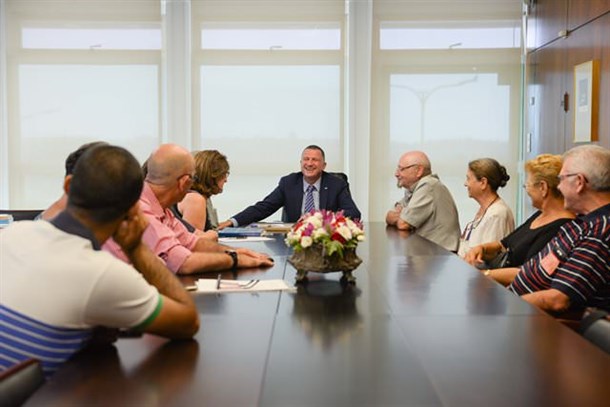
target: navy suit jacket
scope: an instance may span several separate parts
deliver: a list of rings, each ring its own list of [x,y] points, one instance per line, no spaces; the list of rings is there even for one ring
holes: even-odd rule
[[[303,174],[299,172],[288,175],[281,178],[277,187],[265,198],[232,217],[241,226],[262,220],[276,212],[280,208],[284,207],[282,222],[296,222],[301,216],[303,196]],[[361,219],[361,214],[351,196],[348,183],[339,177],[323,172],[321,179],[319,198],[320,209],[335,211],[343,210],[345,215],[353,219]]]

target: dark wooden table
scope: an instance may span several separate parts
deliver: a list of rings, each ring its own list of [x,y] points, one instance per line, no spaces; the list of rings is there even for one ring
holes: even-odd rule
[[[571,330],[490,281],[453,254],[417,236],[409,236],[380,224],[367,224],[367,239],[357,250],[364,263],[354,272],[358,284],[345,287],[339,283],[340,273],[310,275],[310,282],[295,293],[278,292],[195,295],[201,315],[201,330],[193,341],[168,341],[152,336],[120,339],[114,346],[85,350],[70,361],[28,401],[28,405],[257,406],[607,406],[610,399],[610,357]],[[297,272],[286,261],[290,252],[281,240],[242,244],[274,255],[276,265],[272,269],[241,271],[234,276],[239,279],[263,278],[293,280]],[[222,278],[232,278],[232,272],[225,272]],[[189,285],[195,276],[182,279]]]

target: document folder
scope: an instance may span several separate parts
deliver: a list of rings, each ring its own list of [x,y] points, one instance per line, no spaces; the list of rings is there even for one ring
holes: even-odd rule
[[[248,237],[259,236],[263,233],[263,229],[255,227],[228,227],[218,231],[219,238],[226,237]]]

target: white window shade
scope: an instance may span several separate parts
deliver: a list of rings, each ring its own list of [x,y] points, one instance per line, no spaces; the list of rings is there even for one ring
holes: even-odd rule
[[[287,24],[270,23],[257,25],[245,23],[240,24],[214,23],[203,24],[201,31],[201,49],[238,50],[339,50],[341,46],[341,32],[339,24],[323,24],[315,23],[305,24],[301,23]]]
[[[481,23],[477,22],[462,22],[445,22],[439,27],[433,27],[440,24],[433,22],[402,23],[392,22],[382,22],[380,30],[380,49],[384,50],[437,49],[485,49],[520,48],[520,28],[519,21],[502,21]]]
[[[63,177],[63,164],[67,155],[84,143],[101,140],[126,147],[142,160],[155,148],[159,140],[158,102],[158,67],[153,65],[118,66],[25,64],[19,66],[20,112],[20,135],[18,147],[19,154],[11,156],[11,166],[14,175],[20,179],[12,193],[15,205],[23,207],[44,208],[61,194],[61,181]]]
[[[324,149],[329,171],[344,171],[344,63],[345,59],[344,36],[345,2],[341,0],[225,1],[202,0],[192,3],[193,50],[194,64],[199,74],[193,76],[195,149],[218,149],[227,156],[231,167],[231,174],[222,194],[214,196],[213,200],[220,219],[224,220],[263,198],[276,187],[280,177],[300,170],[300,158],[303,147],[315,143]],[[278,212],[269,218],[277,220],[282,215]]]
[[[22,40],[22,48],[27,49],[53,49],[118,50],[160,50],[162,45],[161,28],[58,28],[24,27],[21,34]]]
[[[469,221],[477,210],[476,202],[468,197],[464,184],[468,162],[477,158],[493,157],[506,167],[511,178],[507,186],[499,191],[503,199],[512,206],[515,202],[519,184],[518,169],[514,158],[516,150],[515,141],[511,136],[516,129],[510,123],[515,121],[514,112],[511,116],[511,87],[501,82],[497,73],[482,73],[395,74],[390,76],[390,137],[387,154],[412,150],[424,150],[428,155],[432,163],[433,172],[438,174],[450,190],[460,211],[462,225]],[[386,184],[390,193],[386,202],[396,200],[395,181],[389,173]]]
[[[430,157],[433,170],[449,188],[457,204],[462,227],[474,217],[479,205],[468,196],[463,184],[469,160],[485,157],[495,158],[506,167],[512,179],[498,192],[516,213],[522,169],[519,162],[521,73],[520,50],[520,1],[484,2],[459,2],[441,1],[413,3],[381,0],[374,2],[374,25],[377,30],[373,53],[372,130],[376,140],[371,146],[371,161],[380,164],[371,167],[370,194],[370,221],[380,221],[404,192],[397,189],[394,173],[400,154],[410,150],[422,150]]]
[[[125,147],[143,161],[160,142],[161,114],[161,25],[160,2],[156,0],[123,0],[120,8],[108,1],[93,0],[73,1],[36,0],[20,1],[9,0],[4,3],[7,23],[7,60],[8,164],[8,198],[4,204],[11,208],[44,209],[62,194],[65,157],[84,143],[101,140]]]

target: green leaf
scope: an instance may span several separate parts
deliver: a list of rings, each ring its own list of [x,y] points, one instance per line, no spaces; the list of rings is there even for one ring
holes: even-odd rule
[[[331,240],[326,243],[326,253],[328,256],[332,256],[335,252],[336,253],[340,256],[339,257],[343,258],[343,247],[341,243],[337,241],[333,241]]]

